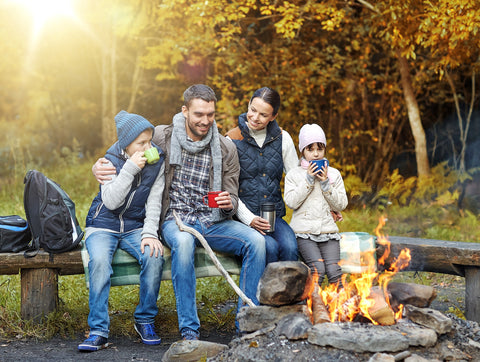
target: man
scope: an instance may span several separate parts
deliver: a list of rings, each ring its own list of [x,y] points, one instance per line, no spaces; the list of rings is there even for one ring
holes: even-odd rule
[[[163,241],[170,247],[172,258],[172,281],[176,297],[179,330],[184,340],[197,340],[200,336],[199,332],[200,324],[196,308],[196,282],[194,266],[194,250],[200,243],[192,234],[180,231],[173,216],[173,210],[177,213],[184,224],[194,228],[203,235],[213,250],[236,255],[242,257],[242,265],[240,277],[240,289],[257,305],[256,291],[257,286],[265,266],[265,239],[260,233],[239,222],[231,220],[231,216],[235,214],[238,206],[238,191],[239,163],[236,148],[232,141],[220,135],[215,122],[215,108],[217,99],[212,89],[205,85],[193,85],[184,92],[184,104],[181,112],[174,116],[172,124],[165,126],[157,126],[153,140],[165,153],[165,191],[163,195],[161,225]],[[203,203],[203,197],[210,191],[222,191],[216,199],[219,208],[210,208]],[[240,298],[238,308],[244,304]]]

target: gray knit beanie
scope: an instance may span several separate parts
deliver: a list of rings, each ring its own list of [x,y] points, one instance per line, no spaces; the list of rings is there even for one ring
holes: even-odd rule
[[[143,117],[139,115],[127,112],[122,109],[115,117],[115,121],[117,129],[117,135],[120,147],[124,149],[138,137],[144,130],[151,129],[154,133],[154,126],[147,120]]]

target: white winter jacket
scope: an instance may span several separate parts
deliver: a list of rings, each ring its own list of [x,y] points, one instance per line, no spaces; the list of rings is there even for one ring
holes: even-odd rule
[[[289,208],[293,209],[292,220],[291,218],[290,226],[296,234],[311,234],[316,235],[324,233],[335,233],[339,231],[330,211],[341,211],[345,209],[348,203],[347,197],[342,177],[339,171],[332,167],[328,168],[329,187],[328,191],[322,191],[320,181],[316,177],[314,184],[310,184],[307,179],[307,170],[299,166],[290,171],[286,176],[285,181],[284,200]]]

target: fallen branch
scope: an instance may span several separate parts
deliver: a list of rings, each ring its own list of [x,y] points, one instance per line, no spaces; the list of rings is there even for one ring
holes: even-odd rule
[[[204,248],[218,270],[231,286],[240,298],[245,302],[251,307],[255,306],[251,299],[246,296],[243,292],[236,284],[228,273],[221,264],[206,240],[203,235],[193,228],[186,226],[181,220],[177,213],[173,210],[173,214],[180,231],[184,231],[189,233],[195,236],[200,242]]]

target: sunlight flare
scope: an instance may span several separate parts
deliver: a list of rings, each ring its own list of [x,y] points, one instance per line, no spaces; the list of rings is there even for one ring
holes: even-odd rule
[[[42,29],[46,22],[53,18],[58,17],[75,17],[74,9],[72,5],[73,0],[14,0],[13,2],[20,4],[26,8],[30,11],[34,21],[34,27],[33,25],[34,34],[37,35]]]

